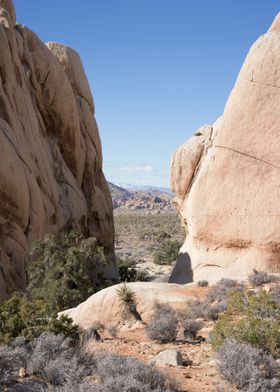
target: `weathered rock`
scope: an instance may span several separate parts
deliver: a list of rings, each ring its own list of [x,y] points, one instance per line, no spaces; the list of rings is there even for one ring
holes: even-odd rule
[[[80,59],[77,53],[63,45],[51,43],[46,46],[30,29],[17,24],[12,0],[0,0],[0,144],[1,148],[0,161],[0,301],[14,290],[24,288],[26,284],[26,266],[29,246],[35,240],[43,237],[44,233],[51,232],[61,236],[66,230],[74,228],[88,235],[94,235],[112,256],[114,235],[111,198],[106,181],[102,172],[102,157],[99,133],[94,117],[94,108],[93,101]],[[108,266],[105,275],[115,275],[114,264]]]
[[[186,240],[181,250],[181,268],[178,264],[170,281],[177,282],[184,272],[184,281],[206,279],[213,282],[224,276],[241,279],[251,273],[253,269],[277,272],[280,267],[280,235],[279,226],[280,204],[279,194],[280,182],[279,178],[280,162],[280,120],[279,116],[280,96],[280,20],[279,14],[268,33],[260,37],[252,47],[245,61],[225,108],[222,118],[213,126],[207,126],[183,146],[177,150],[172,159],[171,168],[171,188],[176,194],[175,203],[186,230]]]
[[[155,356],[151,361],[157,365],[164,366],[168,365],[169,366],[182,366],[183,364],[183,358],[180,352],[174,349],[168,349],[161,352]]]
[[[120,305],[120,301],[117,295],[117,290],[120,285],[115,285],[102,290],[96,293],[75,308],[69,309],[61,313],[67,315],[72,318],[75,323],[86,329],[91,328],[98,323],[106,325],[123,321],[122,309]],[[182,309],[186,307],[186,300],[195,299],[196,293],[192,287],[174,284],[146,282],[127,283],[129,288],[135,293],[137,310],[144,322],[148,321],[152,316],[154,312],[154,305],[155,301],[166,303],[175,308]]]

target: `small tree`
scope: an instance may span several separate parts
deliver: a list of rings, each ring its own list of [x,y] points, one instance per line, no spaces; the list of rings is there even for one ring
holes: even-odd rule
[[[102,247],[98,246],[96,239],[92,237],[85,239],[81,239],[76,232],[70,232],[63,241],[58,240],[54,235],[48,234],[40,241],[35,242],[32,250],[35,260],[28,269],[29,283],[27,291],[34,299],[41,299],[50,303],[52,307],[58,310],[62,310],[68,307],[76,306],[90,296],[99,288],[94,276],[94,272],[97,265],[106,263],[106,258]]]
[[[175,240],[176,241],[170,240],[165,240],[160,242],[156,251],[155,250],[154,259],[154,263],[162,265],[163,264],[170,264],[177,259],[178,254],[181,246],[182,245],[179,241]]]

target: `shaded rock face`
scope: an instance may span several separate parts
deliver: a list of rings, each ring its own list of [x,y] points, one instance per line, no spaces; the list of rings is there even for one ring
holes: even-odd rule
[[[95,236],[109,254],[113,255],[114,235],[111,198],[107,184],[102,171],[102,153],[98,129],[94,117],[94,106],[92,97],[79,55],[71,49],[58,43],[44,44],[34,33],[24,26],[15,23],[16,19],[12,1],[0,0],[0,144],[1,148],[0,161],[0,301],[14,290],[24,288],[26,284],[26,276],[25,271],[30,244],[35,240],[43,237],[45,233],[50,232],[59,235],[66,231],[74,228],[88,235]],[[113,262],[106,272],[107,275],[115,275]]]
[[[186,281],[192,273],[194,280],[205,278],[211,282],[225,276],[241,279],[254,269],[259,270],[280,271],[280,200],[279,196],[280,184],[280,119],[279,115],[280,99],[280,19],[278,15],[269,31],[258,39],[249,52],[225,108],[223,116],[212,126],[204,126],[188,141],[174,153],[171,164],[171,186],[176,195],[174,201],[186,230],[186,240],[181,250],[181,256],[185,255],[185,260],[180,259],[169,281],[177,282],[183,273]]]

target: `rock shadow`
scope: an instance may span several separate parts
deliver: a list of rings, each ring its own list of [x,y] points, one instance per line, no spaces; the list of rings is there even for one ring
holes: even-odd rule
[[[168,283],[186,284],[187,283],[193,282],[193,271],[191,267],[191,259],[188,253],[187,252],[185,253],[181,253],[179,254],[175,265],[168,281]]]

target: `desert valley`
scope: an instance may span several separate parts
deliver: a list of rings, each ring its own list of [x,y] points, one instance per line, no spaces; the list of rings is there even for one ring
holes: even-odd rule
[[[0,0],[0,343],[0,391],[15,392],[267,392],[280,392],[280,237],[279,222],[280,208],[278,171],[280,167],[280,13],[276,17],[269,29],[251,46],[220,118],[214,124],[202,125],[170,158],[170,190],[159,186],[129,186],[113,183],[105,178],[102,143],[95,116],[95,107],[89,83],[79,54],[72,48],[56,42],[43,43],[33,31],[18,22],[13,0]],[[146,164],[144,171],[153,172],[152,168]]]

